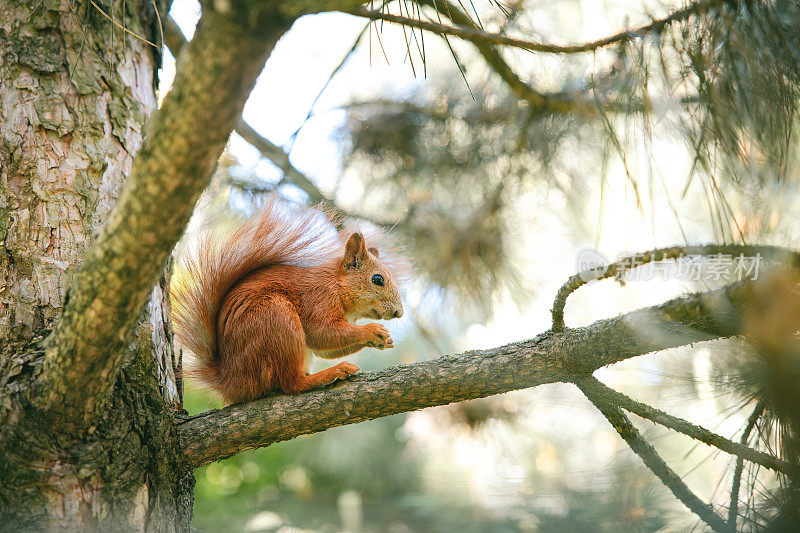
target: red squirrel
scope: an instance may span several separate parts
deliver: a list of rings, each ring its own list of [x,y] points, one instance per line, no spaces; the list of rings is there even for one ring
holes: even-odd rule
[[[309,375],[310,352],[324,359],[339,358],[356,352],[365,347],[393,348],[393,341],[385,327],[377,323],[354,325],[358,318],[387,319],[402,317],[403,309],[398,285],[403,263],[388,250],[385,254],[358,232],[343,235],[334,229],[331,216],[318,209],[296,207],[288,210],[272,198],[264,209],[227,238],[221,239],[209,234],[200,239],[196,254],[190,255],[173,279],[171,290],[172,316],[177,340],[194,355],[196,367],[192,373],[221,396],[229,404],[255,399],[273,392],[296,394],[346,377],[360,370],[355,364],[345,362]]]

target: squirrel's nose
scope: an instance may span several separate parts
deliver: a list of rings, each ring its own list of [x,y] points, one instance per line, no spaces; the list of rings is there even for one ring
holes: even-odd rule
[[[394,316],[395,318],[399,318],[402,317],[403,313],[403,310],[401,309],[397,309],[396,311],[395,309]]]

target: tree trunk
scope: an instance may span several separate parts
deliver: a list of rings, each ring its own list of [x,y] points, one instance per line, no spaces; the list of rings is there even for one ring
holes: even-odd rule
[[[187,529],[191,515],[192,476],[180,474],[165,447],[171,446],[172,416],[180,403],[180,391],[175,378],[177,363],[172,350],[166,286],[168,275],[154,288],[127,350],[125,367],[116,382],[113,397],[101,421],[82,434],[65,436],[25,401],[25,390],[33,387],[42,352],[40,344],[60,315],[75,271],[109,213],[143,139],[146,120],[156,107],[155,78],[159,58],[157,49],[123,31],[105,17],[101,10],[132,32],[154,43],[160,40],[152,1],[78,3],[67,0],[0,2],[0,314],[0,419],[4,452],[0,457],[0,529],[76,529],[173,531]]]

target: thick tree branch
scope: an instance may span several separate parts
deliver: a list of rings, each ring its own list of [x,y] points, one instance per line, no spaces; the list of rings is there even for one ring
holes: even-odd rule
[[[188,42],[180,28],[172,16],[170,15],[163,20],[164,42],[165,45],[176,60],[187,44]]]
[[[330,388],[293,396],[277,396],[232,406],[195,416],[180,422],[178,429],[184,449],[183,464],[188,470],[230,456],[242,451],[343,425],[437,405],[477,398],[547,383],[572,381],[605,365],[644,354],[701,341],[736,335],[741,330],[740,307],[746,297],[749,283],[733,285],[719,290],[677,298],[660,305],[597,322],[587,327],[557,332],[549,331],[530,340],[493,349],[443,357],[436,360],[390,368],[379,372],[361,374]]]
[[[787,462],[766,453],[748,447],[745,442],[737,443],[697,425],[635,400],[623,394],[608,387],[595,378],[588,378],[581,381],[581,389],[590,390],[594,396],[603,398],[606,403],[616,405],[639,416],[693,438],[708,445],[737,456],[739,460],[744,459],[761,465],[773,470],[787,474],[792,474],[792,466]]]
[[[181,55],[173,87],[147,128],[145,141],[135,159],[133,169],[97,242],[88,250],[69,293],[62,318],[48,340],[42,381],[34,402],[54,416],[58,422],[80,427],[89,423],[102,406],[121,366],[127,339],[163,264],[186,226],[198,197],[207,184],[223,148],[263,65],[278,39],[291,25],[292,19],[283,17],[255,0],[236,4],[237,11],[228,3],[206,4],[194,38]],[[226,13],[215,12],[215,6],[224,9]]]
[[[575,382],[589,400],[597,407],[623,439],[643,462],[682,503],[715,531],[720,532],[727,531],[727,524],[713,509],[710,505],[704,502],[692,492],[682,480],[666,463],[643,437],[620,408],[613,404],[591,387],[584,387],[588,379],[581,379]]]
[[[564,329],[564,310],[567,298],[574,292],[591,281],[605,279],[621,275],[626,272],[652,262],[699,256],[707,257],[724,255],[731,256],[742,256],[746,258],[759,258],[765,261],[781,262],[794,268],[800,268],[800,254],[788,249],[774,246],[752,245],[730,245],[683,246],[664,248],[652,250],[624,258],[618,261],[573,275],[562,285],[557,294],[551,311],[552,317],[552,326],[554,330]]]
[[[507,46],[535,52],[558,54],[571,54],[594,51],[615,44],[632,40],[650,34],[656,34],[674,23],[686,20],[693,16],[723,4],[723,0],[708,0],[694,3],[667,16],[635,29],[627,30],[605,38],[585,43],[572,45],[560,45],[536,42],[484,31],[476,27],[464,27],[462,22],[453,20],[459,27],[450,26],[431,21],[427,21],[360,7],[342,11],[356,16],[400,24],[442,35],[454,36],[481,45],[486,44]]]

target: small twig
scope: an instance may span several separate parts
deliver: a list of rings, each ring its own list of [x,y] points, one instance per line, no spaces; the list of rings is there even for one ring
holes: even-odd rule
[[[283,146],[289,146],[288,152],[290,152],[299,133],[303,128],[311,117],[316,105],[323,94],[327,89],[334,78],[352,56],[355,52],[363,38],[364,34],[368,31],[372,22],[370,21],[362,29],[357,36],[350,48],[330,74],[318,92],[308,109],[307,115],[296,129],[290,136],[288,141]]]
[[[117,24],[114,18],[114,4],[113,0],[110,0],[110,14],[112,22],[112,25],[110,29],[110,47],[109,54],[111,66],[109,73],[110,76],[113,76],[114,50],[114,26]],[[123,34],[122,38],[123,42],[125,40]]]
[[[722,4],[724,0],[706,0],[706,1],[694,3],[663,18],[654,20],[649,24],[631,30],[627,30],[605,38],[585,43],[572,45],[559,45],[529,41],[494,33],[487,32],[477,27],[457,27],[445,25],[431,21],[426,21],[363,8],[348,9],[343,12],[357,16],[401,24],[401,25],[428,31],[442,35],[450,35],[474,42],[508,46],[536,52],[559,54],[571,54],[594,51],[613,44],[624,42],[652,33],[657,33],[673,23],[686,20],[695,15]]]
[[[565,103],[544,95],[522,80],[514,71],[502,55],[491,42],[479,41],[474,41],[473,44],[489,66],[508,86],[517,97],[528,102],[532,109],[544,111],[574,111],[576,106],[573,102]],[[483,32],[468,14],[446,0],[423,0],[426,4],[434,9],[441,25],[441,16],[447,17],[453,24],[468,31]],[[457,63],[459,70],[463,68],[449,42],[446,34],[440,34],[446,41]]]
[[[744,466],[744,460],[742,456],[737,456],[730,496],[730,503],[728,511],[728,525],[732,533],[736,531],[738,512],[738,501],[742,474]],[[755,408],[749,418],[740,440],[741,445],[746,446],[750,435],[760,417],[764,411],[765,407],[764,400],[758,402]]]
[[[772,470],[787,474],[791,473],[792,468],[789,463],[771,455],[748,447],[745,442],[737,443],[702,427],[635,400],[607,386],[592,376],[583,380],[582,386],[592,391],[596,396],[604,398],[607,402],[618,406],[636,415],[683,434],[722,451],[761,465]]]
[[[72,78],[82,55],[83,49],[88,36],[84,26],[79,20],[75,11],[74,3],[68,2],[70,8],[70,12],[78,27],[82,34],[82,42],[80,50],[71,74],[70,75],[70,81]],[[95,50],[97,57],[111,69],[110,63],[102,56],[98,50]],[[85,18],[88,18],[88,10],[87,10]]]
[[[86,41],[87,36],[85,31],[81,28],[82,35],[81,44],[78,54],[75,60],[75,63],[72,68],[69,75],[69,81],[71,82],[76,71],[79,63],[82,57]],[[72,5],[70,9],[72,12]],[[80,23],[78,22],[78,23],[80,27]],[[75,20],[77,21],[77,17]]]
[[[447,35],[440,35],[445,42],[455,62],[461,76],[473,100],[475,100],[474,94],[470,86],[466,76],[466,69],[459,59],[448,38]],[[440,23],[442,22],[441,17],[441,12],[437,0],[431,0],[433,8],[434,8],[438,19]],[[442,0],[445,2],[445,7],[447,7],[446,0]]]
[[[594,390],[590,383],[591,379],[576,379],[576,384],[590,401],[597,407],[632,450],[672,493],[684,505],[715,531],[722,532],[727,531],[727,523],[713,509],[711,505],[702,501],[665,462],[651,445],[644,438],[619,407],[607,401]]]
[[[776,246],[760,245],[741,245],[732,244],[726,245],[685,246],[664,248],[652,250],[633,256],[626,257],[608,265],[581,272],[570,277],[567,282],[562,285],[557,294],[551,310],[553,330],[564,329],[564,310],[567,298],[578,289],[591,281],[610,278],[652,262],[667,260],[674,260],[687,256],[708,256],[720,254],[735,254],[747,257],[755,257],[759,255],[764,259],[783,261],[789,261],[796,267],[800,266],[800,254],[792,250]]]
[[[388,66],[390,65],[390,62],[388,56],[384,47],[380,36],[381,30],[376,27],[375,30],[376,38],[382,53]],[[383,6],[380,8],[383,9]],[[385,3],[384,6],[386,5]]]
[[[43,0],[39,0],[35,6],[29,11],[27,19],[28,21],[38,9],[41,5],[43,2]],[[15,7],[15,8],[19,6],[25,0],[22,0],[22,1],[18,3]]]
[[[122,5],[122,12],[121,16],[123,27],[125,24],[126,4],[126,0],[123,0]],[[122,51],[124,57],[126,54],[126,39],[122,38]],[[162,42],[163,44],[163,40],[162,38]]]
[[[407,54],[413,75],[416,79],[416,68],[415,70],[413,59],[409,42],[407,37],[406,30],[406,25],[401,26],[405,43],[406,44]],[[402,15],[402,7],[403,3],[401,2],[399,4],[400,12]],[[406,18],[405,16],[401,18]],[[413,20],[412,18],[408,20]],[[413,25],[412,30],[413,32]]]
[[[425,42],[424,37],[425,33],[421,31],[419,40],[421,44],[421,50],[420,52],[423,59],[423,70],[424,78],[428,79],[427,78],[427,56],[425,50]],[[412,2],[412,8],[416,10],[417,17],[421,19],[421,7],[418,2]]]
[[[291,163],[289,155],[281,148],[262,136],[240,117],[235,126],[234,131],[260,152],[261,156],[269,160],[283,172],[287,180],[305,192],[308,196],[311,203],[320,203],[331,204],[331,202],[307,176],[301,172]]]

